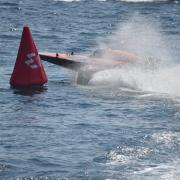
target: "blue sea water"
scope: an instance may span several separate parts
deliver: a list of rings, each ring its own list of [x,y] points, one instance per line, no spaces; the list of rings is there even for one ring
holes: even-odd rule
[[[1,56],[0,63],[0,179],[34,179],[98,179],[180,179],[180,64],[180,6],[179,1],[174,1],[122,0],[94,0],[90,1],[82,0],[77,1],[59,0],[0,0],[0,52]],[[36,90],[22,91],[10,88],[9,81],[15,61],[22,31],[23,25],[29,25],[39,51],[60,52],[92,53],[92,51],[102,46],[131,51],[143,57],[152,56],[163,61],[159,65],[158,70],[140,69],[136,67],[130,67],[126,69],[109,69],[96,73],[90,81],[89,85],[80,85],[76,83],[76,74],[68,70],[43,62],[49,81],[42,90]],[[123,87],[122,82],[129,86]]]

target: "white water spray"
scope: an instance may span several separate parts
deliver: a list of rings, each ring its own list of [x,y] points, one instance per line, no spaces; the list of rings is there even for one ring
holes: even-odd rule
[[[165,37],[161,32],[161,28],[159,27],[158,23],[151,19],[146,18],[139,15],[135,15],[127,21],[119,26],[116,32],[109,38],[108,43],[100,43],[99,48],[109,48],[124,50],[132,53],[139,57],[141,61],[140,65],[136,66],[127,66],[119,68],[112,69],[108,69],[95,73],[89,83],[91,85],[110,85],[125,86],[133,89],[137,89],[143,91],[158,93],[166,93],[171,95],[180,96],[180,83],[179,79],[180,75],[180,64],[176,64],[174,60],[178,58],[173,56],[173,54],[168,47],[168,43]],[[113,59],[113,57],[108,56],[109,59]],[[105,55],[107,59],[107,54],[105,54]],[[145,65],[150,64],[147,66]]]

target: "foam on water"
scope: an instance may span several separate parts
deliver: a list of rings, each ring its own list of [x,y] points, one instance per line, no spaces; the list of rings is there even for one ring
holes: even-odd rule
[[[124,164],[133,163],[131,162],[136,161],[141,158],[146,157],[151,153],[151,150],[149,148],[143,147],[135,147],[137,146],[133,147],[123,146],[124,147],[119,147],[115,150],[111,150],[108,154],[107,157],[108,161],[107,159],[107,166],[108,164],[111,165]]]
[[[178,179],[179,175],[180,175],[179,170],[180,166],[179,159],[176,159],[178,160],[174,160],[172,163],[166,164],[162,164],[158,166],[150,167],[146,167],[143,169],[139,171],[135,171],[134,174],[137,175],[141,175],[139,176],[146,175],[148,176],[150,174],[155,177],[159,179],[167,179],[174,180]]]
[[[152,136],[151,136],[153,140],[157,143],[165,143],[163,144],[167,145],[175,143],[180,145],[180,132],[160,132],[152,134]]]

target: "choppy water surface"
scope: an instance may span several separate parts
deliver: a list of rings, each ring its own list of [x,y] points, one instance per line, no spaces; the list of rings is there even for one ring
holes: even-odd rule
[[[12,1],[0,0],[0,51],[1,55],[0,66],[0,170],[0,179],[180,179],[180,83],[179,79],[180,73],[179,59],[180,55],[180,6],[179,1],[155,1],[125,0],[87,1],[43,0],[39,1],[31,0]],[[153,61],[153,67],[130,67],[109,69],[95,73],[87,86],[77,85],[75,75],[71,72],[57,66],[44,63],[45,69],[49,77],[49,82],[42,90],[36,90],[22,91],[11,89],[8,82],[13,68],[20,40],[22,28],[25,23],[29,25],[39,50],[55,52],[59,51],[81,53],[90,53],[98,47],[108,47],[127,50],[137,54],[144,60],[150,56]]]

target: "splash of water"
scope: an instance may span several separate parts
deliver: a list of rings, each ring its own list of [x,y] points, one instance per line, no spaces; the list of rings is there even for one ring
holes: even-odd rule
[[[175,95],[180,96],[180,83],[179,79],[180,71],[180,65],[176,64],[174,60],[178,57],[173,57],[173,54],[170,50],[167,45],[169,44],[164,36],[160,27],[157,22],[153,19],[141,16],[136,14],[128,20],[119,26],[110,38],[105,43],[101,42],[99,46],[101,48],[106,49],[110,48],[124,50],[133,54],[138,57],[139,57],[140,63],[136,65],[127,65],[123,67],[111,69],[107,69],[98,72],[94,74],[89,82],[90,85],[109,85],[126,86],[130,88],[145,91],[159,93],[167,93],[171,95]],[[105,53],[103,58],[114,59],[114,57]]]

